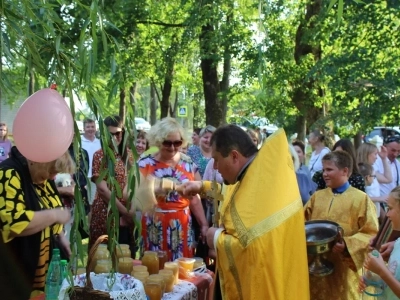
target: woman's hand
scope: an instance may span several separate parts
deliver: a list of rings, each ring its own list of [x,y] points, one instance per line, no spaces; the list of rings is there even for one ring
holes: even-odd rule
[[[55,220],[54,223],[61,224],[66,224],[71,218],[71,213],[69,209],[67,208],[56,208],[51,210],[52,214],[53,212],[54,220]]]
[[[388,260],[394,248],[395,241],[391,241],[393,242],[387,242],[389,243],[382,244],[379,250],[383,258],[383,259]]]
[[[120,226],[125,227],[133,224],[134,223],[135,211],[134,209],[129,210],[131,211],[126,211],[123,213],[121,213],[120,224]]]
[[[366,287],[366,285],[363,277],[361,275],[359,278],[359,284],[358,289],[360,293],[363,293]]]
[[[57,189],[60,195],[66,197],[74,197],[75,184],[72,185],[64,187],[57,187]]]
[[[63,232],[58,235],[58,237],[60,246],[64,249],[68,257],[69,258],[72,252],[71,253],[70,243],[69,241],[65,236]]]
[[[209,228],[209,226],[207,225],[203,225],[203,227],[202,225],[200,229],[201,231],[200,238],[201,238],[203,243],[206,243],[207,233],[207,232]]]
[[[379,153],[378,153],[381,158],[382,160],[383,158],[383,160],[387,158],[388,154],[388,151],[386,147],[382,145],[380,150]]]
[[[386,268],[386,265],[382,257],[382,255],[380,255],[377,257],[373,256],[370,252],[370,254],[368,254],[366,259],[364,262],[364,267],[369,270],[379,275],[383,272],[382,271]]]

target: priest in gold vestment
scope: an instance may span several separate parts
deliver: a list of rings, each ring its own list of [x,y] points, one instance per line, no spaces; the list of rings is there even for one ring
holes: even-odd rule
[[[305,216],[306,220],[329,220],[337,223],[344,229],[344,236],[342,241],[336,244],[331,252],[326,254],[326,258],[334,264],[334,270],[332,274],[322,277],[310,275],[310,289],[311,299],[330,299],[334,300],[359,299],[361,295],[357,292],[359,275],[356,273],[361,271],[370,239],[377,234],[378,227],[375,206],[368,196],[363,192],[350,186],[348,182],[349,173],[352,168],[352,161],[350,156],[345,152],[340,151],[327,154],[322,158],[323,170],[323,176],[328,188],[315,192],[305,206]]]
[[[217,270],[219,274],[222,298],[226,300],[241,299],[268,300],[309,299],[309,286],[303,209],[293,165],[284,131],[280,130],[268,138],[259,152],[245,132],[237,126],[228,125],[219,128],[214,132],[211,141],[214,166],[224,178],[226,189],[220,207],[220,228],[210,228],[207,234],[207,242],[211,249],[216,249]],[[211,189],[211,182],[189,182],[185,184],[186,193],[206,192]]]

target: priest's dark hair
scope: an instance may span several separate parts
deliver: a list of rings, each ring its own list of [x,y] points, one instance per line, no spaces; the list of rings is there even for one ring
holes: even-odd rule
[[[215,149],[224,157],[228,156],[232,150],[235,150],[245,157],[250,157],[258,152],[257,148],[252,141],[250,137],[244,130],[239,127],[235,125],[230,124],[218,128],[213,134],[210,143],[211,145],[215,145]]]

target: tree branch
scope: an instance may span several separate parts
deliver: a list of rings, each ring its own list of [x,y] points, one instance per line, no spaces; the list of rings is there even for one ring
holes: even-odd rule
[[[149,24],[161,26],[166,27],[185,27],[188,26],[183,23],[178,24],[166,23],[158,21],[150,21],[142,20],[135,23],[140,24]]]

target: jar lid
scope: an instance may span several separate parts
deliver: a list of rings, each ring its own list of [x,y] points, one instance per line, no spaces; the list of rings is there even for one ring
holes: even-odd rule
[[[121,257],[120,259],[119,257],[119,262],[127,262],[125,263],[131,262],[133,266],[133,259],[128,257]]]
[[[97,264],[111,264],[111,260],[97,260]]]

